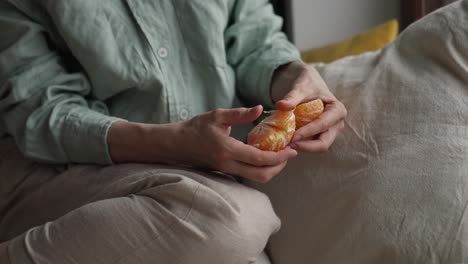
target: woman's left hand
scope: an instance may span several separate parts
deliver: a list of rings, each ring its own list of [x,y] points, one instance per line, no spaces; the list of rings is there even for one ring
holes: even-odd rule
[[[293,63],[283,66],[275,72],[272,82],[272,98],[276,105],[277,109],[283,111],[293,110],[298,105],[319,98],[324,102],[325,106],[324,111],[319,118],[296,131],[290,145],[293,149],[306,152],[324,152],[328,150],[334,141],[337,135],[344,127],[344,120],[347,114],[345,106],[331,93],[326,84],[319,74],[316,69],[301,62],[293,62]]]

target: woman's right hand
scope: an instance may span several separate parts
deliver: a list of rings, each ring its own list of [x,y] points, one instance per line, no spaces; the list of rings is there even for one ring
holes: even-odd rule
[[[140,124],[139,132],[134,133],[130,131],[124,132],[125,128],[134,123],[120,122],[114,123],[110,129],[108,138],[111,155],[115,162],[129,161],[136,162],[149,162],[182,163],[217,170],[225,173],[242,177],[259,182],[268,182],[286,166],[288,160],[297,155],[296,151],[290,148],[277,152],[263,151],[230,137],[231,126],[252,122],[260,116],[263,110],[261,106],[251,108],[219,109],[197,116],[187,121],[161,125],[146,125]],[[127,140],[136,141],[132,150],[128,148],[126,152],[121,151],[122,139],[123,135],[127,135]],[[124,144],[130,146],[132,144]]]

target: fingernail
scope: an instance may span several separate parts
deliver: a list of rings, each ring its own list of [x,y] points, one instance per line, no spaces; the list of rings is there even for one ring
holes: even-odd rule
[[[293,149],[297,149],[298,147],[296,143],[291,143],[289,146]]]
[[[257,106],[252,107],[247,111],[252,112],[253,112],[260,106],[257,105]]]
[[[293,142],[293,143],[301,140],[302,138],[302,136],[300,135],[295,135],[292,140],[291,142]]]

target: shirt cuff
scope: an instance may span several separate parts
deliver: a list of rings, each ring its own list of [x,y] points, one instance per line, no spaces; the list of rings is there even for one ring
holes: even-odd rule
[[[264,53],[251,64],[247,63],[244,65],[249,69],[244,69],[245,75],[240,84],[240,89],[245,89],[240,93],[254,103],[259,103],[263,105],[265,109],[274,109],[275,107],[271,95],[271,84],[273,75],[276,69],[283,65],[302,60],[301,59],[299,53],[295,47],[290,44],[278,49],[272,49]]]
[[[113,164],[110,153],[107,139],[109,129],[114,121],[122,121],[123,119],[108,116],[98,112],[89,110],[87,111],[73,111],[68,114],[62,133],[62,143],[69,159],[73,162],[80,163],[88,163],[106,165]]]
[[[272,81],[274,72],[281,66],[297,61],[300,59],[292,58],[286,58],[288,59],[274,61],[270,63],[264,67],[257,84],[261,88],[257,97],[261,100],[260,102],[266,109],[270,110],[275,108],[275,104],[272,99],[271,90]]]

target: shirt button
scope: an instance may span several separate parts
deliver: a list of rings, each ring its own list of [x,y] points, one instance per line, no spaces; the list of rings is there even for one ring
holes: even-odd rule
[[[168,55],[168,51],[167,49],[162,47],[163,48],[159,48],[158,51],[158,55],[162,58],[166,58]]]
[[[189,116],[189,112],[185,109],[182,109],[179,113],[179,117],[183,120],[187,120],[188,116]]]

